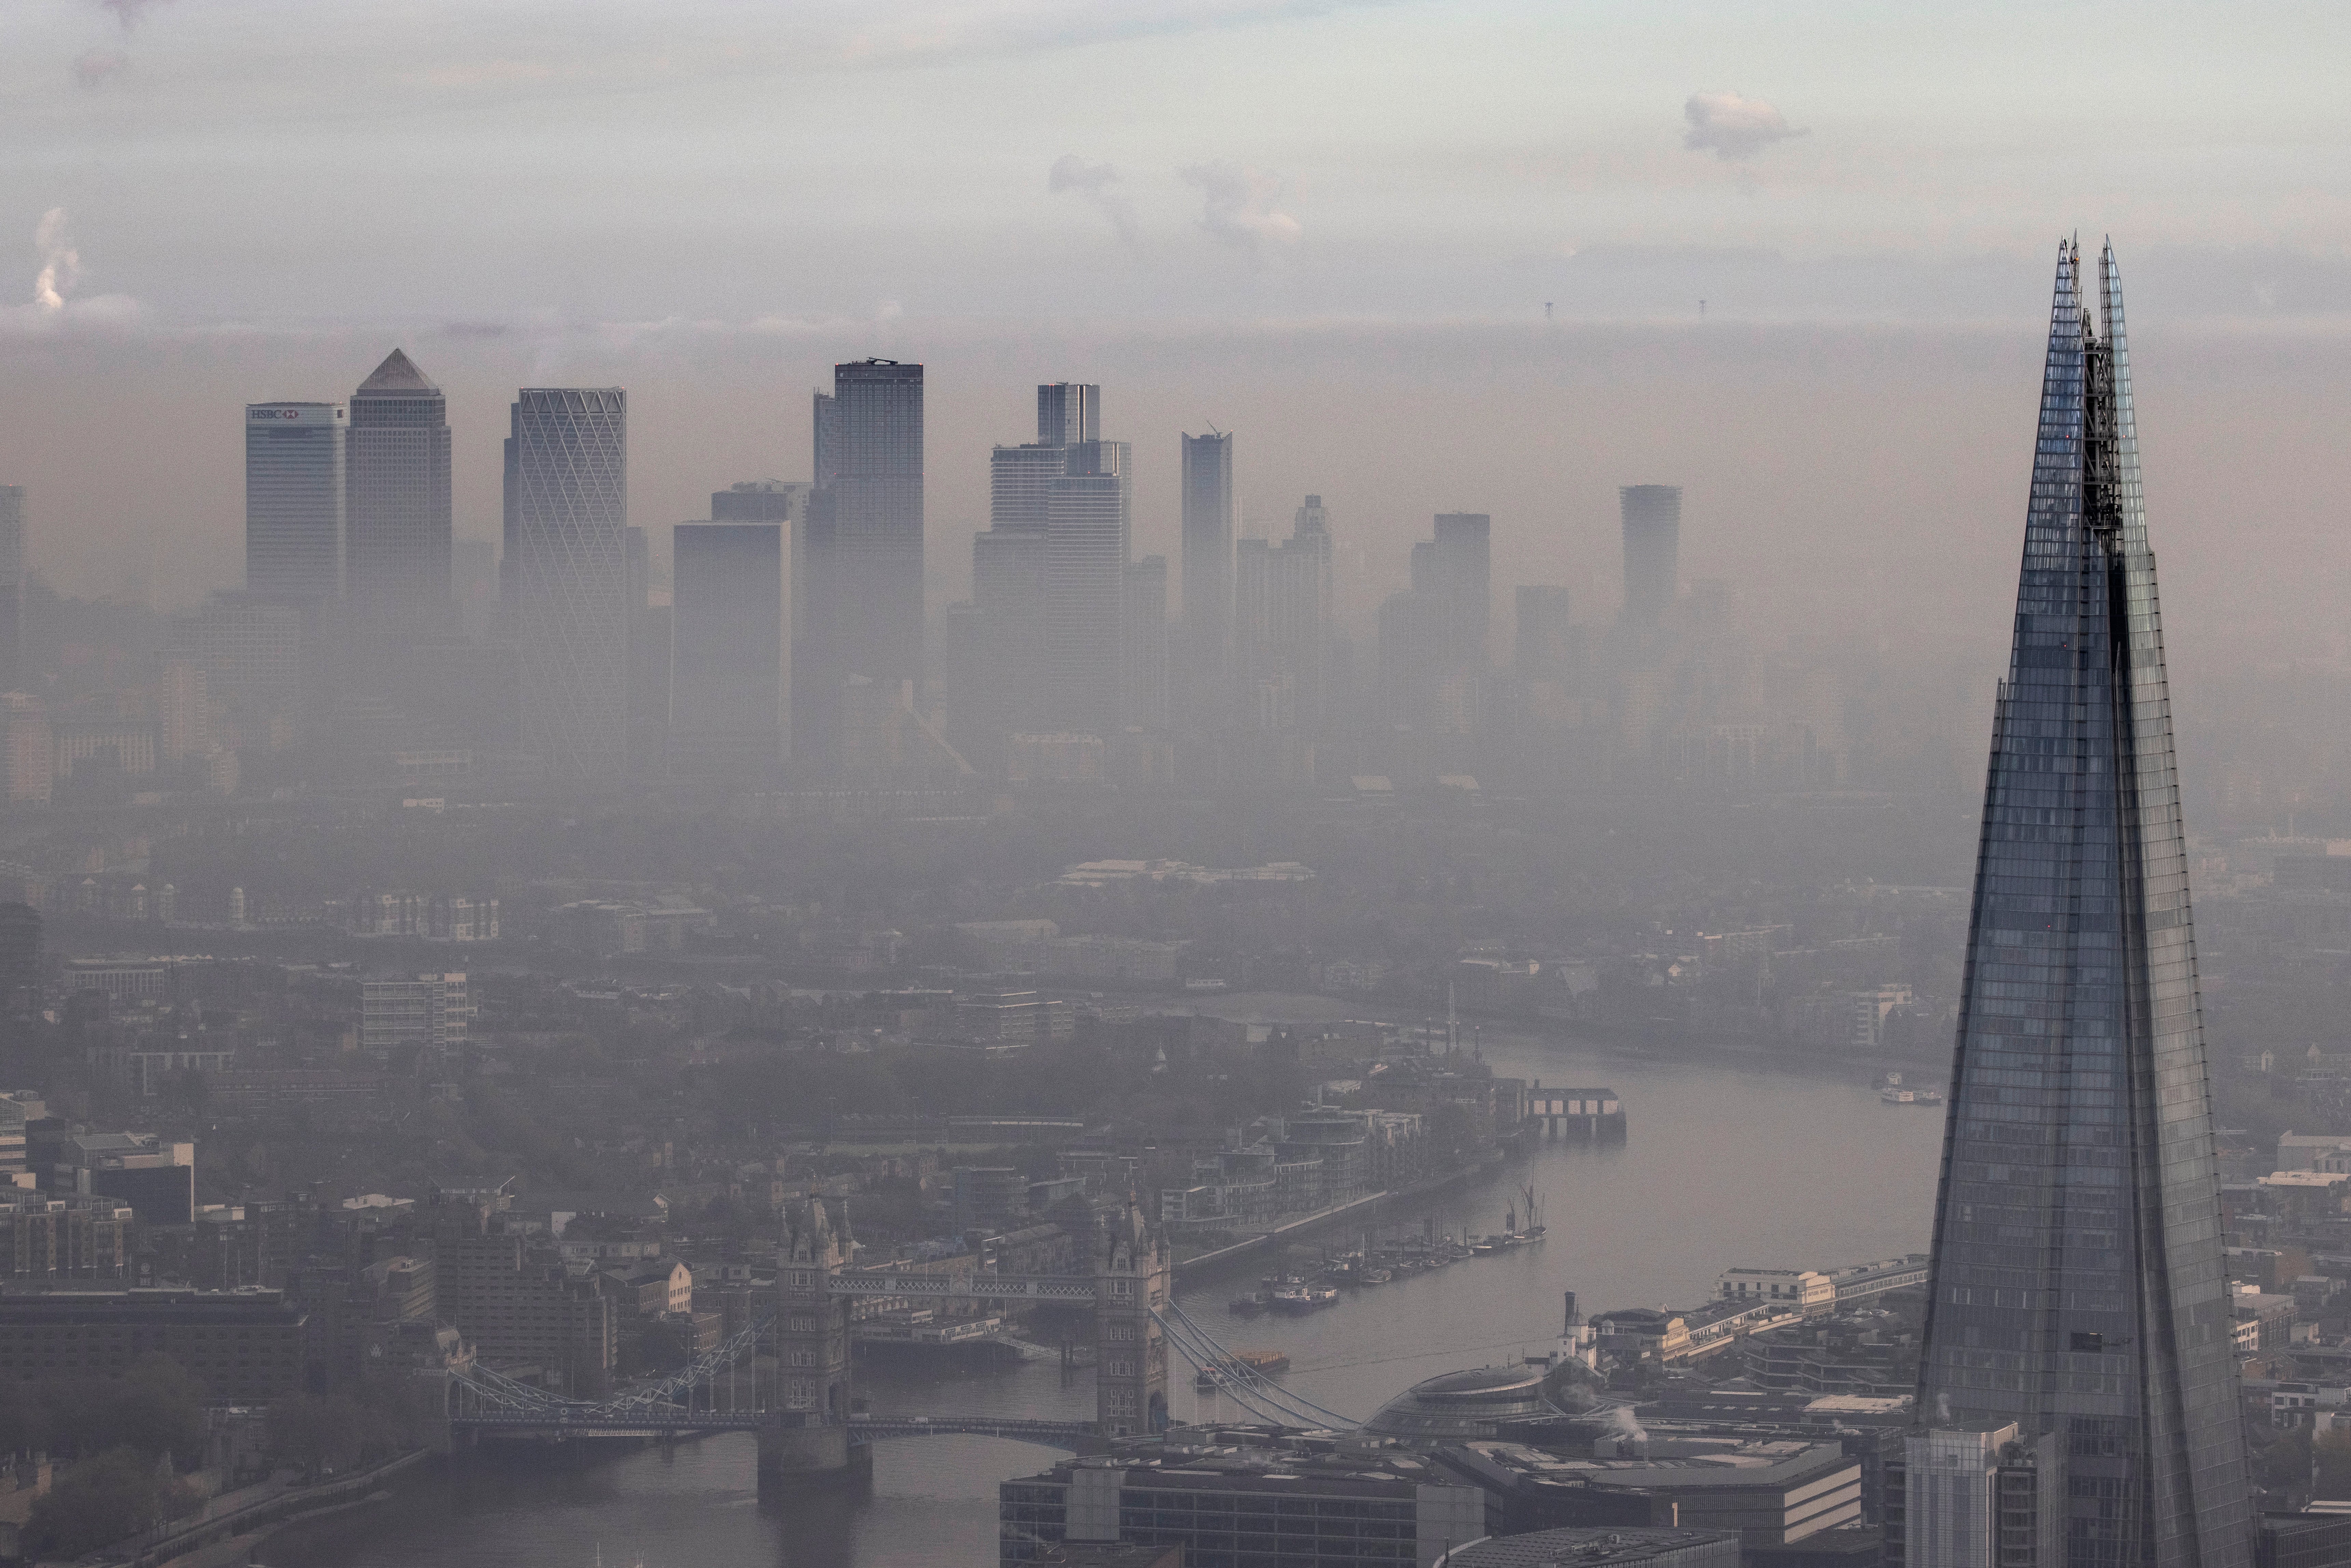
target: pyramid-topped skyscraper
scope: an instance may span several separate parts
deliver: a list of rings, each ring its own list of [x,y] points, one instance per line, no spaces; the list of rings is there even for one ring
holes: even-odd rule
[[[2099,259],[2095,313],[2085,300],[2078,246],[2061,249],[2009,671],[1998,695],[1938,1200],[1918,1410],[1907,1468],[1908,1568],[1961,1562],[2096,1568],[2240,1568],[2252,1561],[2252,1537],[2187,875],[2156,583],[2143,507],[2120,285],[2110,246]],[[2038,1497],[2020,1513],[2009,1496]]]
[[[371,655],[449,632],[452,614],[452,455],[444,394],[396,347],[359,387],[350,400],[348,474],[348,590],[353,620]]]

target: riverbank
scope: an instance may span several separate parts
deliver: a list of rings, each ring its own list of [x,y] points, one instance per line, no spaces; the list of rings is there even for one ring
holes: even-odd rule
[[[1172,1272],[1179,1283],[1213,1276],[1226,1267],[1269,1249],[1373,1213],[1384,1203],[1395,1207],[1443,1193],[1477,1178],[1497,1175],[1508,1162],[1508,1153],[1499,1151],[1457,1170],[1427,1177],[1401,1188],[1384,1191],[1353,1202],[1314,1213],[1225,1248],[1175,1263]]]
[[[308,1485],[291,1485],[276,1480],[214,1497],[195,1514],[164,1522],[139,1537],[106,1547],[84,1561],[116,1568],[161,1568],[168,1563],[188,1568],[212,1568],[246,1560],[233,1550],[236,1541],[258,1542],[266,1527],[273,1529],[299,1518],[338,1510],[366,1500],[388,1480],[433,1457],[421,1448],[333,1480]]]

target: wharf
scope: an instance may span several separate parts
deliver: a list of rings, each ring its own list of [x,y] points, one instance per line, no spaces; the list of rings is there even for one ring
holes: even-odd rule
[[[1507,1161],[1506,1153],[1498,1151],[1452,1172],[1427,1177],[1400,1188],[1376,1193],[1353,1202],[1313,1213],[1224,1248],[1175,1262],[1172,1274],[1178,1282],[1217,1270],[1219,1267],[1374,1211],[1379,1205],[1425,1197],[1499,1171]]]

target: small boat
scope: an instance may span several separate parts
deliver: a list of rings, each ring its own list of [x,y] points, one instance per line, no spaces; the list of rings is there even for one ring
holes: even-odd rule
[[[1262,1292],[1250,1292],[1233,1298],[1228,1303],[1228,1312],[1241,1315],[1254,1315],[1266,1310],[1267,1301]]]
[[[1940,1105],[1945,1098],[1940,1091],[1929,1088],[1916,1089],[1889,1087],[1881,1092],[1881,1102],[1889,1104]]]
[[[1270,1300],[1271,1310],[1290,1315],[1303,1315],[1314,1310],[1315,1304],[1311,1293],[1302,1285],[1284,1289],[1274,1292]]]

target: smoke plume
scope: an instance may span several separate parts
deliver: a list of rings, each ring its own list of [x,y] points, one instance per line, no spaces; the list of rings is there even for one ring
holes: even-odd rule
[[[1137,224],[1133,203],[1117,188],[1119,177],[1114,168],[1107,163],[1089,164],[1072,152],[1057,159],[1049,173],[1049,191],[1053,193],[1071,193],[1103,214],[1123,243],[1134,244],[1137,237]]]
[[[1735,92],[1694,94],[1684,106],[1687,126],[1684,146],[1694,151],[1713,151],[1722,161],[1744,161],[1774,142],[1807,133],[1802,130],[1791,127],[1781,111],[1766,100],[1744,98]]]
[[[79,260],[68,229],[68,214],[62,206],[46,211],[35,231],[35,245],[44,259],[34,287],[35,304],[47,312],[62,312],[67,296],[78,278]]]
[[[1276,208],[1287,192],[1281,179],[1242,165],[1220,162],[1184,168],[1182,177],[1204,192],[1203,229],[1222,243],[1252,252],[1295,244],[1302,235],[1302,226],[1293,215]]]

